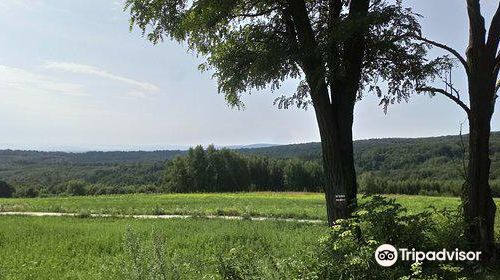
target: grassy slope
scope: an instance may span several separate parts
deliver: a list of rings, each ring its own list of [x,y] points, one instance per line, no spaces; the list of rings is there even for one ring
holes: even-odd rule
[[[100,219],[88,219],[43,217],[0,217],[0,279],[124,279],[124,254],[123,239],[128,225],[144,240],[148,239],[153,227],[166,238],[166,251],[180,267],[183,279],[201,279],[201,275],[215,272],[217,258],[220,253],[227,252],[232,248],[242,248],[262,257],[266,251],[280,257],[288,257],[298,253],[310,250],[312,246],[325,231],[325,227],[321,225],[269,222],[233,221],[197,219],[175,220]]]

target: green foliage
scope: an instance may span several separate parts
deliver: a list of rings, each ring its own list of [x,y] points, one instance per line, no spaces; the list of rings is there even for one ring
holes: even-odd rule
[[[294,279],[293,265],[292,267],[289,262],[291,258],[300,259],[294,256],[290,258],[280,259],[266,251],[262,252],[249,252],[243,247],[231,248],[228,252],[221,252],[217,259],[217,272],[221,279],[228,280],[251,280],[256,279],[283,280]]]
[[[18,188],[17,187],[15,194],[18,197],[25,197],[30,198],[37,197],[39,194],[39,190],[40,188],[36,186],[23,186]]]
[[[77,153],[49,152],[23,151],[0,150],[0,177],[10,182],[15,189],[20,189],[15,196],[23,196],[27,189],[31,189],[42,197],[62,194],[66,193],[66,185],[69,181],[76,180],[85,181],[87,185],[97,185],[90,194],[129,193],[145,191],[151,193],[151,185],[155,186],[155,192],[161,192],[162,179],[165,168],[165,161],[175,155],[183,153],[179,151],[130,152],[99,152]]]
[[[181,214],[202,216],[214,215],[242,216],[246,215],[264,217],[316,219],[326,220],[326,207],[324,201],[324,194],[318,193],[258,193],[243,193],[165,194],[137,194],[96,196],[50,197],[40,199],[20,198],[0,199],[0,210],[5,211],[50,212],[69,212],[74,213],[85,212],[111,214]],[[396,198],[398,202],[415,212],[420,212],[431,206],[441,209],[445,208],[458,209],[460,202],[459,197],[437,197],[392,195],[388,197]],[[500,220],[500,204],[496,217]],[[364,199],[359,196],[360,202]],[[500,202],[496,199],[497,204]]]
[[[247,157],[235,152],[226,149],[216,150],[212,145],[205,150],[200,145],[195,148],[190,149],[186,157],[177,157],[168,162],[164,179],[167,192],[233,192],[257,190],[302,191],[320,191],[322,184],[323,174],[321,165],[315,162],[306,162],[298,160],[279,160],[253,156]]]
[[[285,184],[291,188],[291,190],[298,191],[302,191],[301,187],[303,187],[307,185],[308,174],[303,164],[298,160],[291,160],[287,165],[285,169]]]
[[[375,275],[383,275],[379,266],[373,263],[373,251],[365,253],[361,250],[374,250],[379,243],[389,241],[401,242],[413,226],[405,227],[420,221],[424,223],[415,230],[416,239],[424,241],[415,248],[462,248],[463,234],[459,229],[460,216],[454,212],[431,210],[431,221],[427,224],[427,214],[413,218],[399,206],[387,200],[370,199],[359,215],[361,219],[341,222],[342,226],[335,231],[324,224],[306,224],[265,221],[261,222],[197,219],[149,220],[137,219],[109,218],[80,219],[76,218],[0,216],[0,278],[11,279],[120,279],[137,279],[137,271],[145,271],[144,277],[162,266],[172,269],[168,273],[178,269],[182,279],[223,279],[222,275],[250,276],[254,279],[310,279],[323,280],[320,275],[337,267],[342,270],[352,265],[351,279],[361,279],[368,266],[373,266]],[[317,213],[310,216],[325,219],[324,196],[319,194],[315,195],[266,194],[256,193],[249,198],[249,194],[200,194],[138,195],[95,197],[76,197],[14,200],[5,198],[0,204],[12,201],[15,206],[31,203],[41,206],[61,205],[73,213],[78,206],[61,203],[80,201],[79,209],[86,209],[94,213],[100,211],[110,213],[119,208],[125,210],[136,209],[144,211],[158,204],[168,210],[185,207],[189,211],[195,211],[199,205],[216,209],[229,205],[234,206],[238,200],[245,200],[241,208],[250,207],[259,214],[292,209],[300,214],[300,209],[318,209]],[[398,263],[394,268],[401,271],[401,279],[433,279],[434,274],[445,279],[459,279],[463,274],[469,279],[484,279],[471,273],[470,264],[438,263],[414,267],[409,263]],[[430,205],[444,205],[455,210],[459,203],[458,198],[432,198],[399,196],[396,201],[404,204],[415,214]],[[353,240],[354,228],[361,227],[367,240]],[[401,218],[384,219],[382,225],[376,225],[380,215],[395,215],[398,212]],[[343,258],[328,251],[334,244],[338,245],[337,252],[345,252],[347,257]],[[384,226],[396,226],[386,238],[380,234]],[[497,270],[485,272],[491,276],[485,279],[499,279],[498,268]],[[375,236],[382,239],[375,244],[367,242]],[[360,251],[348,251],[358,245]],[[321,260],[320,255],[330,259]],[[336,263],[330,262],[337,259],[341,262]]]
[[[407,272],[407,264],[399,262],[389,270],[380,266],[375,262],[374,253],[377,247],[382,244],[390,244],[398,248],[412,248],[427,249],[424,244],[429,240],[423,229],[431,230],[434,225],[429,213],[407,214],[406,210],[392,200],[388,200],[375,196],[360,205],[359,209],[355,214],[355,218],[336,221],[336,225],[332,227],[328,235],[321,240],[319,252],[317,256],[318,263],[310,269],[317,278],[310,279],[396,279]]]
[[[17,197],[31,197],[36,196],[47,197],[66,193],[66,184],[72,180],[80,180],[87,183],[87,195],[142,193],[221,191],[279,191],[294,190],[321,191],[323,177],[321,165],[321,148],[319,143],[308,143],[260,148],[244,149],[233,151],[219,150],[209,147],[203,152],[207,166],[196,174],[207,176],[197,189],[190,187],[193,183],[187,175],[188,165],[184,157],[177,158],[173,155],[188,157],[188,151],[121,152],[64,153],[56,152],[10,151],[0,151],[0,178],[13,186]],[[362,192],[373,193],[383,193],[457,196],[461,193],[464,156],[458,135],[442,137],[411,139],[380,139],[354,141],[355,161],[359,179],[359,187]],[[494,197],[500,197],[500,133],[496,132],[491,134],[491,179],[490,183]],[[297,169],[301,174],[285,173]],[[169,181],[163,181],[168,177]]]
[[[13,196],[14,191],[15,191],[13,187],[6,182],[4,181],[0,181],[0,198],[9,198]]]
[[[409,261],[398,260],[390,269],[378,265],[375,260],[374,253],[380,244],[390,244],[398,248],[415,248],[425,251],[459,248],[465,250],[469,249],[463,233],[464,223],[457,227],[462,219],[460,215],[448,211],[436,210],[414,214],[409,214],[407,210],[393,200],[377,196],[365,199],[352,219],[336,220],[336,225],[332,227],[324,237],[320,239],[314,250],[308,254],[301,254],[285,259],[278,259],[271,256],[259,259],[252,258],[250,252],[242,253],[230,251],[227,257],[220,260],[219,271],[223,279],[305,279],[309,280],[336,279],[371,279],[375,280],[384,279],[396,279],[405,280],[414,279],[429,280],[462,279],[480,279],[488,274],[477,270],[475,263],[461,262],[426,262],[425,265],[413,264]]]
[[[175,192],[213,192],[217,191],[221,192],[240,191],[247,190],[250,183],[250,176],[246,159],[234,152],[226,149],[219,150],[215,150],[213,146],[209,146],[206,152],[200,145],[195,148],[190,150],[185,158],[179,157],[175,158],[167,164],[167,169],[164,180],[168,191]]]
[[[223,93],[228,103],[233,106],[242,106],[240,95],[253,89],[259,90],[268,87],[274,90],[279,88],[283,81],[291,78],[305,80],[302,73],[316,71],[336,89],[338,81],[348,80],[353,61],[360,60],[362,69],[359,83],[360,87],[376,92],[386,105],[406,98],[416,86],[434,78],[442,68],[449,64],[445,57],[430,62],[426,60],[427,45],[414,42],[408,34],[420,34],[418,16],[409,9],[402,6],[400,1],[393,3],[381,0],[371,1],[367,12],[350,13],[350,1],[338,1],[338,7],[332,10],[326,1],[305,1],[307,23],[298,22],[294,17],[297,10],[286,2],[280,2],[263,0],[250,3],[240,0],[230,0],[218,1],[202,0],[188,1],[184,0],[164,1],[126,0],[126,7],[130,12],[130,27],[138,26],[150,41],[155,44],[168,38],[187,43],[188,48],[205,57],[206,61],[200,66],[200,70],[212,70],[218,82],[219,92]],[[309,98],[309,88],[316,88],[316,84],[307,84],[303,80],[293,96],[279,98],[280,107],[287,107],[294,103],[301,107],[307,106]],[[355,54],[362,57],[352,57],[352,43],[358,34],[364,34],[366,45],[365,54]],[[372,86],[380,81],[389,83],[388,92],[383,95],[379,87]],[[300,34],[303,29],[311,29],[311,38],[303,39]],[[312,56],[319,61],[313,71],[311,65]]]
[[[421,179],[414,179],[394,180],[375,176],[373,172],[365,173],[359,176],[359,191],[368,194],[405,194],[410,195],[449,196],[460,196],[462,188],[463,181],[457,180],[443,180]],[[495,186],[495,181],[492,181],[492,186]],[[498,194],[494,191],[494,195]]]
[[[66,183],[66,193],[69,195],[76,196],[80,196],[88,194],[86,189],[87,187],[85,182],[80,180],[73,180]]]

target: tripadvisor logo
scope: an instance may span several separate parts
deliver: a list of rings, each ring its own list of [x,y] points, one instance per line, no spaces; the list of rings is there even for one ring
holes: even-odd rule
[[[398,257],[398,253],[396,249],[396,248],[391,245],[387,244],[382,244],[384,245],[379,246],[376,251],[375,254],[375,258],[378,264],[382,266],[387,267],[391,266],[397,261]]]
[[[480,259],[481,252],[469,252],[461,251],[458,249],[451,251],[444,249],[440,251],[431,251],[427,252],[417,251],[414,248],[410,250],[406,248],[400,248],[399,253],[401,260],[406,261],[420,262],[425,261],[479,261]],[[379,246],[375,252],[375,258],[378,264],[385,267],[391,267],[398,259],[398,250],[393,246],[389,244],[384,244]]]

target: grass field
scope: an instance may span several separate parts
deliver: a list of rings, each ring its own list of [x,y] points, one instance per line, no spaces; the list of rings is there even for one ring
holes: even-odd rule
[[[281,258],[306,255],[326,231],[325,224],[304,224],[291,222],[210,220],[202,218],[163,220],[150,220],[119,218],[24,217],[18,216],[0,216],[0,279],[128,279],[124,265],[126,257],[123,245],[124,238],[128,225],[145,241],[153,228],[166,238],[166,249],[168,257],[176,264],[184,279],[212,279],[217,267],[217,257],[233,248],[254,253],[256,258],[265,257],[266,252]],[[324,219],[326,213],[322,194],[284,193],[242,193],[238,194],[179,194],[157,195],[121,195],[90,197],[65,197],[22,199],[0,199],[0,211],[23,211],[126,214],[157,214],[240,215]],[[414,213],[430,207],[457,209],[460,199],[448,197],[392,196]],[[500,232],[497,222],[497,237]]]
[[[255,193],[180,194],[149,194],[94,196],[65,197],[0,199],[0,211],[11,211],[64,212],[79,213],[84,212],[108,214],[179,214],[202,215],[243,215],[273,217],[320,219],[326,219],[326,209],[323,194],[315,193],[276,193],[259,192]],[[430,206],[455,209],[459,206],[460,200],[454,197],[442,197],[391,195],[400,203],[405,206],[411,211],[421,211]]]
[[[257,256],[262,255],[267,251],[281,257],[288,257],[310,248],[325,231],[325,226],[291,223],[214,220],[200,219],[152,220],[124,219],[91,219],[42,217],[0,217],[0,279],[127,279],[124,268],[124,254],[123,241],[127,225],[146,241],[153,227],[166,237],[166,249],[168,253],[179,266],[184,279],[201,279],[203,275],[214,273],[216,269],[216,259],[219,254],[239,247],[255,252]]]

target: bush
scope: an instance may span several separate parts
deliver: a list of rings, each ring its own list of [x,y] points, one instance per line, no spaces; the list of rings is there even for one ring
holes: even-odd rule
[[[263,258],[252,257],[252,252],[245,253],[241,250],[232,250],[219,260],[219,273],[222,279],[293,279],[312,280],[335,279],[365,279],[434,280],[455,279],[472,276],[476,268],[468,263],[454,263],[426,262],[425,266],[414,264],[408,261],[404,262],[400,260],[389,269],[381,266],[375,261],[374,253],[380,244],[391,244],[398,248],[416,248],[423,251],[440,250],[444,248],[451,250],[458,248],[467,250],[467,243],[464,238],[464,225],[458,211],[439,210],[431,209],[427,212],[416,214],[408,214],[405,208],[389,199],[378,196],[373,196],[360,206],[352,219],[337,220],[336,225],[332,227],[310,254],[301,254],[285,260],[277,260],[273,257]]]
[[[492,180],[490,181],[490,185],[493,197],[500,197],[500,179],[495,179],[497,180]]]
[[[4,181],[0,181],[0,198],[8,198],[12,197],[14,192],[14,188],[6,182]]]
[[[452,251],[456,248],[467,249],[467,243],[463,233],[464,225],[458,211],[439,211],[430,208],[430,212],[426,212],[415,214],[408,214],[407,210],[393,200],[374,195],[361,205],[354,218],[337,221],[326,236],[321,240],[317,256],[318,263],[307,269],[307,275],[317,275],[319,279],[456,279],[457,274],[444,271],[438,262],[427,262],[423,271],[411,266],[410,262],[404,262],[400,260],[389,269],[379,266],[376,262],[373,255],[378,246],[382,244],[390,244],[398,248],[416,248],[422,251],[440,250],[444,248]],[[463,265],[463,263],[452,263],[448,265]],[[435,276],[440,274],[443,278]]]
[[[30,186],[22,186],[18,188],[15,193],[16,195],[16,197],[24,197],[33,198],[39,196],[39,189],[38,187]]]
[[[429,209],[425,212],[416,214],[409,214],[406,209],[392,199],[388,199],[380,196],[372,196],[360,205],[358,209],[350,219],[337,220],[335,224],[321,240],[310,256],[302,254],[288,260],[272,261],[278,264],[285,262],[278,271],[280,276],[274,279],[307,279],[311,280],[330,279],[394,279],[407,280],[411,279],[432,280],[484,278],[484,271],[478,268],[477,263],[459,262],[426,262],[424,266],[400,260],[389,269],[383,267],[377,264],[374,257],[374,253],[380,244],[390,244],[398,248],[415,248],[422,251],[436,251],[444,249],[451,251],[458,248],[466,251],[470,250],[464,234],[465,225],[459,211]],[[261,266],[265,272],[273,265]],[[225,279],[263,279],[239,277]],[[231,265],[238,266],[240,261],[234,260]]]
[[[86,184],[84,181],[78,180],[72,180],[66,183],[66,192],[68,195],[75,196],[81,196],[86,195]]]

